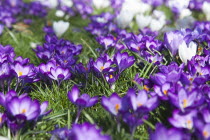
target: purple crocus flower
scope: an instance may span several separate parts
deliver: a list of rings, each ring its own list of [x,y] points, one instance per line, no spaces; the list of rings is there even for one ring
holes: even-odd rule
[[[187,108],[196,106],[198,104],[202,104],[199,102],[202,102],[201,98],[198,97],[198,92],[196,90],[190,91],[192,92],[187,92],[184,88],[180,88],[182,89],[178,90],[178,95],[173,94],[173,93],[169,95],[171,100],[174,105],[182,110],[182,112],[186,111]]]
[[[68,97],[71,102],[81,107],[82,108],[86,107],[90,107],[94,105],[98,102],[98,97],[96,96],[92,98],[87,94],[86,93],[81,95],[79,98],[79,96],[80,92],[77,86],[75,84],[72,88],[72,90],[68,92]]]
[[[0,35],[3,33],[4,29],[4,25],[0,24]]]
[[[59,86],[63,80],[68,80],[70,78],[71,74],[68,69],[65,69],[61,67],[54,67],[56,68],[51,67],[50,69],[50,73],[48,75],[51,79],[56,80],[57,80],[58,84]]]
[[[112,63],[112,61],[110,60],[107,61],[101,58],[99,58],[96,60],[97,61],[93,63],[94,70],[101,73],[103,72],[107,72],[111,67],[110,67]]]
[[[18,78],[23,78],[29,75],[30,72],[32,67],[30,65],[28,66],[23,66],[19,63],[16,63],[13,68],[13,69],[15,72]]]
[[[109,47],[113,47],[116,43],[117,39],[113,36],[111,35],[107,35],[109,36],[99,36],[97,39],[99,43],[103,46],[104,46],[104,47],[106,51]]]
[[[26,120],[32,120],[36,119],[39,115],[41,110],[40,109],[40,105],[38,101],[36,100],[32,101],[30,97],[26,96],[21,98],[19,97],[14,97],[9,101],[6,103],[6,108],[10,115],[14,116],[14,117],[19,116],[21,116],[19,115],[24,116]]]
[[[166,128],[161,124],[157,124],[156,127],[156,131],[150,135],[150,140],[181,140],[185,139],[186,140],[190,140],[190,137],[188,136],[185,135],[187,134],[182,134],[184,133],[180,130],[175,128],[168,129]]]
[[[162,86],[154,85],[154,90],[156,94],[160,97],[160,99],[164,100],[168,100],[168,93],[170,89],[171,85],[170,83],[164,83]]]
[[[70,130],[67,128],[58,128],[50,132],[52,135],[50,139],[51,140],[57,140],[55,139],[63,140],[70,139],[71,130]]]
[[[130,98],[132,107],[134,111],[136,111],[146,109],[148,111],[152,110],[157,107],[158,102],[158,98],[157,97],[153,97],[149,98],[148,95],[148,93],[144,90],[140,90],[136,96],[136,93],[132,92],[129,92],[128,90],[128,95]]]
[[[5,122],[7,118],[5,113],[0,113],[0,129],[4,123]]]
[[[175,56],[177,54],[179,46],[184,40],[182,39],[184,38],[182,34],[178,31],[173,31],[165,33],[164,37],[165,45],[166,43],[166,48],[168,48],[173,56]]]
[[[6,103],[12,99],[13,97],[17,96],[17,93],[14,91],[12,90],[10,91],[5,94],[0,92],[0,105],[4,106],[5,107],[6,107]],[[21,94],[20,98],[21,97],[25,96],[28,94]]]
[[[44,80],[46,80],[46,77],[48,77],[48,75],[50,72],[51,68],[56,68],[57,67],[55,62],[54,61],[50,61],[46,64],[43,63],[38,66],[38,69],[40,70],[38,70],[41,76],[40,77]]]
[[[91,98],[88,94],[85,93],[83,94],[79,97],[80,92],[77,86],[75,84],[72,88],[72,90],[68,92],[68,97],[70,101],[74,104],[78,106],[78,110],[77,117],[75,121],[75,123],[77,123],[81,112],[85,107],[91,107],[97,103],[98,102],[98,98],[99,97],[95,96]]]
[[[30,61],[30,59],[29,58],[25,58],[25,60],[22,56],[18,56],[15,60],[14,62],[15,64],[18,63],[22,65],[23,67],[23,65],[27,65]]]
[[[117,63],[119,73],[121,73],[123,71],[127,68],[128,68],[134,64],[135,60],[136,59],[132,56],[129,56],[127,52],[122,53],[118,52],[114,55],[116,56],[114,58],[116,65]]]
[[[75,140],[111,140],[111,137],[107,135],[103,135],[101,134],[101,130],[96,128],[96,126],[92,124],[88,123],[85,123],[81,124],[74,124],[72,128],[71,133],[70,139]]]
[[[52,110],[50,110],[46,111],[47,107],[48,107],[49,103],[48,101],[44,101],[40,106],[40,113],[39,117],[45,116],[49,114]]]
[[[122,100],[118,95],[117,93],[113,93],[109,98],[104,96],[102,98],[101,103],[104,108],[113,115],[117,116],[119,112],[119,111],[122,107]]]
[[[190,112],[184,114],[179,111],[180,110],[175,110],[173,113],[173,117],[168,119],[170,120],[169,121],[174,127],[179,128],[185,128],[190,130],[192,129],[194,124],[193,122],[193,118],[197,115],[197,111],[193,110]]]

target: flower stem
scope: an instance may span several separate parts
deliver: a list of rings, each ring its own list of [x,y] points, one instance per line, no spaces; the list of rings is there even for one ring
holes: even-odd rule
[[[79,107],[77,114],[77,116],[75,120],[75,123],[78,123],[79,118],[82,111],[81,107],[80,109]]]
[[[130,140],[133,140],[135,131],[136,129],[136,127],[133,127],[131,131],[131,136]]]

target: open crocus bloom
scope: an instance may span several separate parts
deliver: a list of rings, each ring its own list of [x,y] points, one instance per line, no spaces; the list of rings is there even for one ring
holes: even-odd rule
[[[21,64],[17,63],[14,67],[14,71],[16,72],[18,79],[20,77],[24,77],[28,75],[29,74],[31,70],[31,66],[22,66]]]
[[[40,109],[40,105],[38,101],[36,100],[32,101],[30,97],[26,96],[22,98],[15,97],[13,98],[8,102],[7,103],[6,107],[8,111],[9,111],[11,115],[12,113],[12,116],[22,115],[26,117],[26,120],[31,120],[36,119],[39,115],[41,111]]]
[[[188,46],[187,45],[185,41],[184,40],[181,44],[180,46],[179,44],[179,48],[178,50],[180,58],[182,61],[183,62],[186,64],[187,62],[187,60],[191,60],[192,57],[196,55],[197,49],[197,44],[192,41],[190,42]]]
[[[101,103],[104,108],[112,114],[116,116],[121,108],[122,106],[122,101],[120,97],[119,97],[117,93],[114,93],[108,98],[104,96],[103,95]]]

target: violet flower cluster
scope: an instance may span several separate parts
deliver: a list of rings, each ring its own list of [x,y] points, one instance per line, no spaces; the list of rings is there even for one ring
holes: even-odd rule
[[[149,116],[149,112],[156,108],[158,105],[158,100],[157,96],[151,96],[151,94],[145,90],[140,90],[136,95],[136,91],[133,89],[129,89],[124,97],[118,97],[120,96],[116,93],[114,93],[109,97],[107,97],[103,96],[102,99],[101,103],[104,108],[112,115],[116,117],[118,124],[122,120],[129,126],[132,136],[130,137],[133,137],[135,131],[138,126],[141,125],[147,120]]]
[[[0,35],[2,34],[4,27],[11,28],[13,27],[11,26],[17,22],[25,22],[25,24],[27,24],[31,23],[31,19],[33,19],[29,16],[41,17],[45,17],[47,15],[47,11],[45,7],[44,7],[38,2],[36,2],[26,3],[21,0],[2,0],[0,3]],[[22,18],[19,16],[20,14],[22,17]],[[24,17],[28,17],[29,18],[24,18]]]
[[[53,80],[57,81],[59,87],[63,81],[71,79],[80,81],[68,92],[67,97],[78,109],[76,117],[71,129],[67,128],[59,128],[50,132],[52,135],[51,139],[71,139],[80,140],[87,139],[110,140],[111,136],[103,135],[96,125],[88,123],[79,124],[79,119],[83,109],[94,106],[99,102],[102,107],[113,117],[116,122],[116,127],[119,132],[124,123],[128,125],[131,135],[131,140],[134,139],[136,129],[142,125],[149,125],[153,130],[149,131],[151,140],[177,139],[181,140],[196,139],[210,139],[210,108],[209,104],[210,98],[209,87],[210,69],[210,21],[195,21],[195,12],[203,15],[205,20],[210,20],[210,2],[206,0],[104,0],[71,0],[67,1],[63,0],[36,0],[35,2],[25,3],[21,0],[4,0],[0,2],[0,34],[2,34],[4,27],[11,28],[13,24],[23,20],[27,24],[31,22],[28,18],[23,18],[29,16],[46,17],[48,9],[55,8],[57,16],[67,15],[74,16],[78,14],[83,18],[90,17],[90,24],[84,29],[92,34],[96,41],[100,44],[96,50],[93,50],[95,58],[89,58],[87,65],[76,61],[82,50],[82,45],[76,45],[67,40],[59,39],[62,34],[56,34],[56,31],[50,26],[44,26],[45,38],[45,43],[36,47],[34,51],[39,59],[43,62],[37,66],[29,63],[29,59],[15,56],[14,48],[8,45],[4,46],[0,45],[0,105],[4,108],[4,112],[0,114],[0,128],[5,127],[11,129],[11,134],[15,137],[23,129],[33,129],[37,122],[41,120],[43,116],[47,115],[51,112],[46,110],[48,106],[47,100],[41,104],[37,100],[33,100],[26,94],[19,94],[28,90],[30,84],[39,81],[44,82],[51,86]],[[122,94],[114,93],[109,96],[91,96],[86,93],[80,95],[79,87],[86,88],[91,84],[98,85],[98,81],[104,85],[109,84],[108,92],[115,91],[114,85],[121,77],[125,75],[125,71],[129,69],[134,69],[136,75],[126,88],[129,89],[123,97]],[[161,120],[155,125],[148,121],[162,108],[166,109],[168,114],[167,118]],[[94,15],[97,10],[109,8],[113,11]],[[166,17],[166,12],[171,12],[171,17]],[[133,28],[138,28],[138,33],[132,32]],[[165,8],[169,11],[164,12],[161,8]],[[164,27],[171,24],[172,28]],[[92,83],[88,83],[91,78]]]
[[[18,95],[15,91],[11,90],[5,94],[4,93],[0,93],[0,105],[4,107],[5,111],[2,113],[0,113],[0,127],[7,126],[11,131],[11,135],[15,137],[23,128],[25,129],[29,129],[29,130],[33,128],[37,122],[41,120],[43,116],[48,115],[51,111],[52,110],[47,111],[48,103],[47,101],[46,101],[41,104],[40,104],[38,100],[33,100],[26,94],[28,93],[21,94],[19,97]]]

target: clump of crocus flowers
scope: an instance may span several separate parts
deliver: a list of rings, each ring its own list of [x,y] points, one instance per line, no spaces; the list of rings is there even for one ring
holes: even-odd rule
[[[19,95],[14,91],[12,90],[4,94],[5,93],[0,93],[0,105],[4,107],[5,111],[0,115],[0,126],[2,127],[6,126],[11,131],[8,134],[9,138],[19,138],[21,133],[25,132],[25,130],[29,130],[34,128],[37,122],[42,120],[43,116],[48,115],[51,111],[52,110],[47,110],[48,104],[47,100],[46,102],[41,103],[37,100],[32,100],[26,93]],[[24,131],[21,130],[25,129],[24,130]]]

